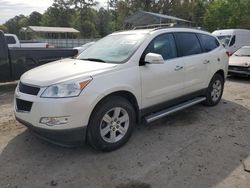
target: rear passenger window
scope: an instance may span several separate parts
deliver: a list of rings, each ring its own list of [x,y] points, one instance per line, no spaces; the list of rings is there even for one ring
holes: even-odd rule
[[[191,33],[177,33],[173,34],[175,35],[177,42],[180,55],[181,56],[186,56],[198,54],[202,53],[202,49],[201,48],[200,43],[196,35],[197,34]]]
[[[154,39],[153,40],[149,45],[144,53],[144,58],[146,54],[150,53],[154,53],[162,55],[163,59],[166,60],[174,58],[178,57],[177,56],[177,52],[174,38],[172,34],[164,34],[159,36]]]
[[[206,51],[204,52],[209,52],[215,49],[220,45],[218,41],[215,37],[203,34],[198,34],[200,40],[202,44],[203,48]]]

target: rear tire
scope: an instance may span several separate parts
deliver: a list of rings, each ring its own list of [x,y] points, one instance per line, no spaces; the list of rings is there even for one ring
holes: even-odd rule
[[[203,104],[207,106],[213,106],[217,105],[220,101],[223,94],[224,88],[224,79],[220,74],[216,73],[213,77],[211,81],[210,82],[208,89],[207,87],[206,96],[206,100]]]
[[[94,110],[91,116],[90,121],[88,126],[87,137],[87,142],[95,149],[103,151],[112,151],[124,145],[129,139],[132,134],[135,124],[136,120],[134,108],[129,101],[122,97],[116,96],[113,97],[109,97],[100,102]]]

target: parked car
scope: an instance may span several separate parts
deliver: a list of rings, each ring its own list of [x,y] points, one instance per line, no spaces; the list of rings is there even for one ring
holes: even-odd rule
[[[214,35],[218,37],[218,38],[225,46],[225,47],[229,53],[229,55],[231,55],[243,46],[250,46],[250,30],[242,29],[228,29],[226,30],[217,30],[213,32]]]
[[[234,75],[249,76],[250,74],[250,46],[244,46],[238,50],[230,57],[229,64],[229,73],[230,75]]]
[[[90,42],[88,43],[87,43],[79,47],[75,47],[74,49],[78,50],[78,54],[80,54],[84,51],[95,43],[96,42]]]
[[[47,140],[64,145],[79,144],[85,141],[98,150],[109,151],[119,148],[128,141],[136,124],[143,121],[150,123],[172,113],[202,102],[209,106],[217,105],[221,99],[228,70],[228,56],[225,49],[214,36],[204,31],[186,28],[169,28],[152,29],[127,31],[114,33],[100,40],[80,54],[76,59],[67,59],[58,61],[36,68],[25,73],[21,78],[15,92],[15,115],[17,120]]]
[[[0,30],[0,82],[15,80],[18,80],[23,73],[33,68],[47,63],[53,61],[68,57],[73,57],[78,53],[77,50],[69,49],[59,49],[53,48],[55,49],[45,48],[8,48],[4,34]]]
[[[47,43],[36,42],[24,41],[20,42],[20,41],[16,35],[12,34],[4,34],[9,48],[48,48],[49,46],[49,44]]]

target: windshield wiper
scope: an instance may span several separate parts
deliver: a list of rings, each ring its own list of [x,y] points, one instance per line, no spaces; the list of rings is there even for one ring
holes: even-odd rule
[[[85,59],[80,59],[82,60],[86,60],[90,61],[101,62],[106,63],[104,60],[95,58],[87,58]]]

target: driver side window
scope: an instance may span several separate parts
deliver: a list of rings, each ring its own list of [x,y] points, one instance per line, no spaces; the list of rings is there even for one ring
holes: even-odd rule
[[[144,53],[144,57],[149,53],[153,53],[157,54],[162,55],[163,59],[166,60],[172,59],[177,57],[177,51],[175,41],[173,35],[168,33],[169,34],[165,34],[158,36],[154,39],[151,42],[147,48]]]

